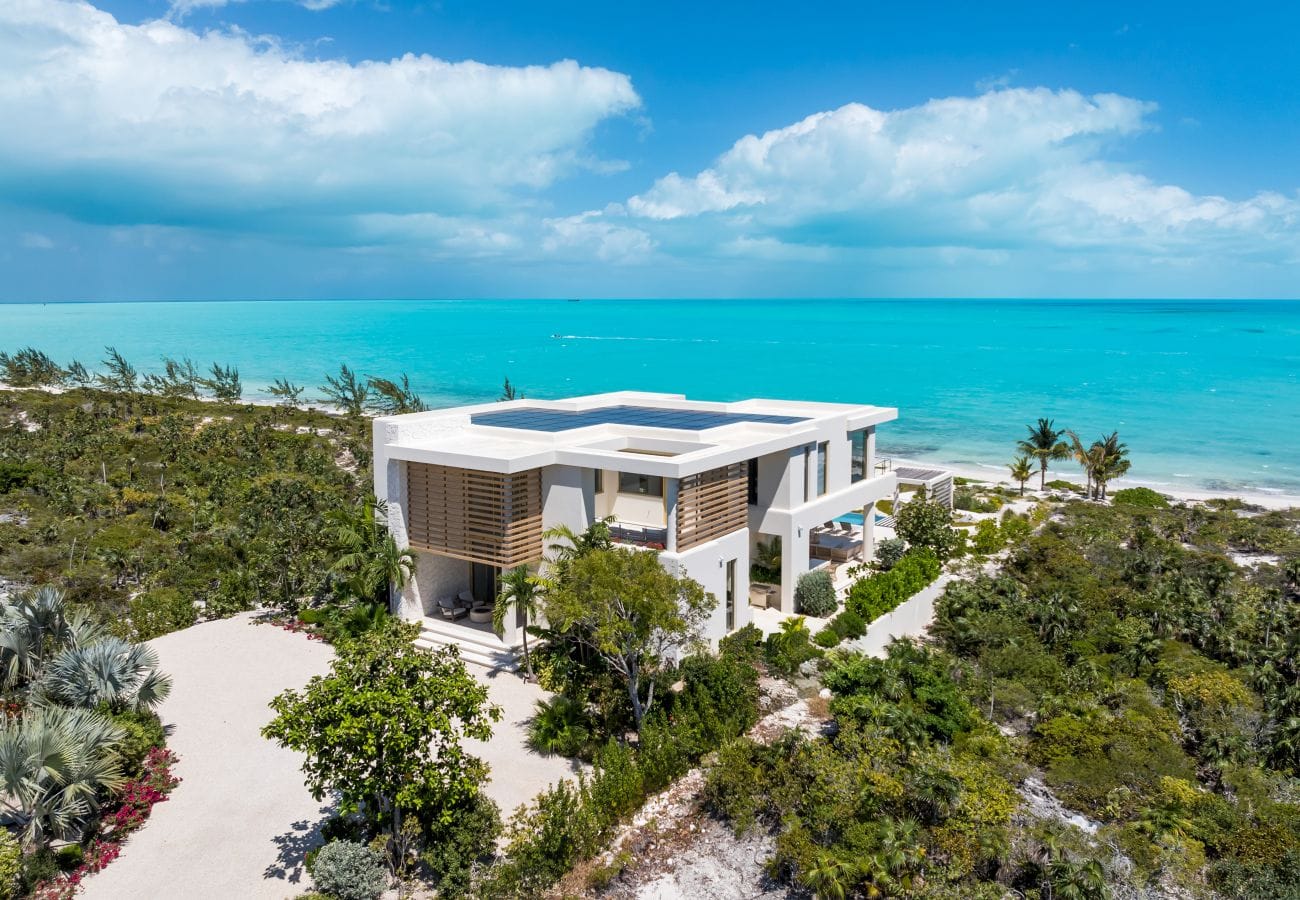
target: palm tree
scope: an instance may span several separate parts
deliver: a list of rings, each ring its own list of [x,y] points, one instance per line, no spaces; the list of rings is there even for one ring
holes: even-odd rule
[[[145,644],[134,644],[117,637],[106,637],[90,645],[66,648],[47,664],[35,689],[35,698],[77,708],[94,709],[104,704],[113,712],[149,710],[159,704],[171,691],[171,678],[159,671],[157,652]]]
[[[86,646],[104,637],[106,631],[82,608],[69,609],[62,592],[50,585],[44,585],[0,602],[0,673],[5,690],[11,690],[36,680],[47,658],[65,649]]]
[[[23,838],[28,847],[43,847],[52,838],[73,835],[93,817],[105,792],[117,789],[124,781],[116,752],[125,732],[109,718],[93,710],[46,706],[29,708],[20,718],[7,720],[0,728],[0,804],[21,827]]]
[[[327,511],[327,532],[333,540],[338,556],[330,570],[341,577],[345,586],[354,599],[387,606],[389,589],[401,590],[415,571],[416,559],[412,550],[400,548],[381,520],[387,510],[386,502],[369,497],[355,505]]]
[[[1049,460],[1058,460],[1068,458],[1071,448],[1062,440],[1067,431],[1054,429],[1054,420],[1039,418],[1036,426],[1027,426],[1028,437],[1017,442],[1017,447],[1020,452],[1037,460],[1040,466],[1040,490],[1045,490],[1046,478]]]
[[[1110,435],[1104,436],[1092,445],[1091,451],[1096,457],[1096,470],[1093,475],[1093,482],[1098,494],[1097,499],[1106,499],[1106,491],[1108,482],[1126,474],[1132,464],[1128,458],[1128,446],[1119,440],[1117,431],[1113,431]]]
[[[813,891],[818,900],[844,900],[857,874],[856,867],[827,851],[822,851],[817,853],[801,880],[805,886]]]
[[[1028,455],[1023,455],[1016,458],[1009,466],[1010,474],[1013,480],[1019,483],[1020,495],[1024,495],[1026,482],[1030,479],[1035,472],[1031,459]]]
[[[594,551],[611,549],[613,545],[610,527],[615,520],[614,516],[608,516],[594,522],[580,533],[563,524],[557,525],[543,532],[543,539],[548,541],[547,549],[550,554],[548,561],[554,566],[561,569],[567,562]]]
[[[524,619],[522,633],[526,680],[530,682],[534,680],[528,643],[528,622],[537,615],[547,584],[545,580],[528,572],[527,567],[519,566],[504,574],[501,579],[500,589],[495,601],[493,612],[493,628],[499,638],[504,635],[506,617],[512,609]]]

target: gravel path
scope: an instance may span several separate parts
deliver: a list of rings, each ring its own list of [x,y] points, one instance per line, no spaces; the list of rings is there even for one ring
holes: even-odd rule
[[[325,673],[334,652],[328,646],[270,625],[254,624],[248,614],[209,622],[153,640],[163,670],[173,677],[173,690],[158,712],[170,732],[169,746],[181,757],[175,773],[183,780],[167,801],[156,806],[148,823],[128,841],[119,860],[86,881],[83,896],[92,900],[163,897],[279,899],[305,892],[310,881],[300,863],[319,823],[328,815],[329,805],[313,801],[303,783],[300,756],[260,737],[259,729],[273,717],[267,702],[285,688],[301,688],[312,675]]]

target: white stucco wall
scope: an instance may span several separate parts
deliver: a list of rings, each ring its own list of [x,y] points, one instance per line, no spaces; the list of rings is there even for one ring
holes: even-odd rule
[[[416,551],[417,565],[415,575],[408,583],[400,595],[394,611],[403,619],[413,621],[425,616],[435,616],[439,614],[435,606],[438,599],[456,595],[471,588],[471,567],[469,562],[425,551]]]
[[[736,563],[735,594],[735,629],[742,628],[752,620],[752,611],[749,605],[749,533],[746,528],[678,554],[664,553],[659,557],[664,566],[698,582],[717,599],[717,604],[705,628],[705,636],[713,643],[727,634],[725,601],[726,591],[726,561],[734,559]]]

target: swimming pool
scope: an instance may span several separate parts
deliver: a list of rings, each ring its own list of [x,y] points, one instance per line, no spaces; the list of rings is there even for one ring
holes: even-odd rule
[[[847,523],[860,526],[865,522],[861,512],[850,512],[835,518],[834,521]],[[877,512],[875,515],[875,522],[878,523],[887,517]]]

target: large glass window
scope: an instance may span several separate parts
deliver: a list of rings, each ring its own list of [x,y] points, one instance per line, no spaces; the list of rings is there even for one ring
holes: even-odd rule
[[[635,494],[658,497],[662,497],[664,492],[663,477],[643,475],[634,473],[619,472],[619,492],[626,494]]]
[[[866,430],[862,429],[848,433],[851,445],[851,482],[857,482],[867,478],[866,445]]]
[[[822,442],[818,445],[817,452],[817,496],[824,495],[827,491],[827,468],[828,442]]]
[[[735,628],[736,586],[736,560],[732,559],[726,562],[725,610],[726,614],[726,631],[731,633]]]
[[[748,493],[748,505],[758,505],[758,459],[755,458],[748,461],[747,487]]]

